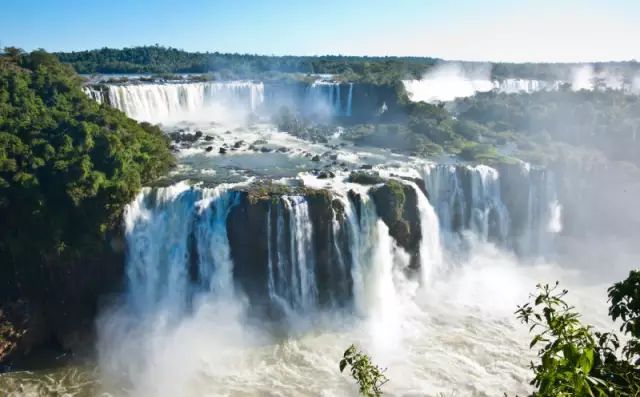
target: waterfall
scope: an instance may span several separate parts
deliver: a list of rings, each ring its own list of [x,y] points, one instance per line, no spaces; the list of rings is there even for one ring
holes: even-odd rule
[[[140,310],[148,311],[158,307],[167,307],[179,313],[187,309],[195,293],[204,290],[217,294],[231,294],[233,289],[232,276],[233,267],[229,252],[229,244],[225,224],[230,209],[236,202],[237,194],[225,185],[210,189],[190,187],[183,182],[166,188],[144,189],[126,209],[124,219],[127,244],[127,281],[131,304]]]
[[[482,241],[487,241],[491,238],[496,238],[503,243],[507,235],[509,219],[508,214],[500,197],[499,178],[497,170],[483,165],[471,166],[434,165],[425,167],[424,172],[425,185],[440,221],[440,225],[445,235],[445,240],[451,250],[458,250],[461,237],[460,233],[469,230]]]
[[[146,189],[126,208],[124,219],[127,253],[126,271],[130,301],[136,308],[147,311],[161,306],[179,314],[189,310],[198,295],[233,297],[238,285],[252,301],[286,315],[310,313],[320,308],[353,306],[356,312],[367,316],[374,311],[386,312],[397,293],[394,281],[396,272],[411,277],[419,270],[421,286],[428,288],[449,259],[464,258],[477,242],[493,244],[522,256],[534,258],[550,254],[554,236],[562,230],[562,213],[552,173],[524,165],[508,168],[503,171],[483,165],[440,165],[426,165],[422,170],[426,194],[414,181],[394,179],[415,191],[415,208],[409,212],[417,215],[418,229],[412,226],[411,233],[420,233],[415,252],[407,252],[397,244],[377,211],[370,187],[354,184],[331,186],[331,199],[340,203],[339,208],[302,194],[286,194],[259,204],[248,202],[247,193],[230,185],[221,185],[214,188],[191,187],[182,182],[166,188]]]
[[[517,93],[531,93],[544,90],[547,91],[558,91],[563,81],[556,80],[556,81],[535,80],[527,79],[505,79],[503,80],[494,80],[494,89],[499,92],[508,94]]]
[[[347,101],[346,116],[350,117],[352,114],[352,104],[353,92],[353,88],[354,84],[353,83],[349,83],[349,88]]]
[[[100,103],[107,103],[139,121],[158,122],[162,123],[181,121],[215,121],[223,114],[231,111],[241,114],[250,112],[264,115],[279,111],[282,106],[292,107],[305,113],[332,116],[351,116],[352,110],[354,83],[343,83],[321,80],[307,85],[303,91],[296,91],[296,85],[287,85],[269,84],[267,94],[265,96],[265,84],[261,82],[240,81],[183,83],[144,83],[110,84],[84,87],[83,91],[91,98]],[[348,90],[343,90],[345,84],[348,84]]]
[[[551,251],[554,236],[562,231],[562,207],[558,200],[555,184],[555,178],[551,172],[544,170],[534,170],[527,165],[522,168],[523,177],[526,181],[527,192],[525,220],[520,233],[514,233],[517,237],[517,249],[520,254],[529,255],[540,253],[547,253]]]
[[[469,97],[474,95],[479,92],[487,92],[492,91],[509,94],[520,93],[531,93],[543,90],[550,91],[558,91],[563,82],[559,80],[547,81],[543,80],[523,79],[510,79],[496,80],[471,78],[461,75],[455,75],[436,78],[428,78],[420,80],[403,80],[402,82],[412,101],[423,101],[428,102],[451,101],[457,98]]]
[[[103,91],[86,86],[82,88],[82,91],[93,100],[101,104],[105,102],[104,95]]]
[[[483,165],[476,166],[439,164],[426,166],[424,170],[424,178],[426,190],[438,216],[445,244],[450,252],[458,252],[463,250],[469,235],[480,241],[493,242],[507,249],[513,248],[519,254],[532,257],[543,256],[550,253],[554,235],[562,231],[562,207],[558,201],[554,177],[549,171],[533,170],[526,164],[517,167],[513,178],[507,182],[496,169]],[[508,192],[508,197],[504,197],[504,191]]]
[[[490,237],[496,237],[500,242],[504,242],[508,235],[508,229],[509,217],[505,206],[502,202],[499,181],[499,175],[498,171],[490,167],[483,165],[473,166],[468,168],[471,175],[471,229],[484,241],[488,241]]]
[[[413,182],[405,182],[414,189],[416,193],[418,210],[420,217],[421,238],[420,249],[420,260],[421,280],[423,285],[427,285],[432,280],[432,276],[440,271],[443,265],[443,251],[441,243],[441,238],[439,220],[435,210],[421,189]]]
[[[349,83],[349,89],[347,93],[346,103],[342,97],[342,91],[341,87],[344,83],[328,81],[317,81],[309,86],[308,94],[305,100],[307,108],[327,112],[332,116],[351,116],[352,101],[353,95],[353,83]]]
[[[112,106],[124,112],[129,116],[139,121],[164,122],[205,119],[212,120],[211,111],[217,107],[221,107],[228,110],[247,112],[255,112],[261,107],[264,101],[264,84],[245,81],[231,81],[229,82],[171,83],[146,83],[138,84],[106,85],[108,102]],[[99,98],[97,90],[88,89],[89,94],[95,98]]]
[[[310,217],[308,204],[304,198],[299,196],[285,197],[283,199],[290,212],[290,230],[292,230],[291,249],[291,256],[294,266],[297,270],[299,281],[299,304],[301,308],[311,308],[315,301],[317,292],[315,280],[315,270],[314,255],[312,247],[312,225]]]
[[[348,231],[351,272],[351,276],[353,280],[353,290],[354,308],[358,314],[374,318],[378,321],[383,321],[391,315],[394,309],[396,293],[392,275],[395,260],[393,255],[394,244],[387,227],[378,217],[374,202],[364,190],[358,196],[357,203],[348,198],[341,198],[345,208],[346,227]]]

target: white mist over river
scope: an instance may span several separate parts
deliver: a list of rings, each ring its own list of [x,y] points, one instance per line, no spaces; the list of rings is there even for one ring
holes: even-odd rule
[[[514,310],[528,299],[536,284],[560,280],[586,321],[607,331],[606,288],[625,275],[606,270],[581,270],[579,264],[558,263],[552,248],[563,227],[563,203],[559,201],[553,174],[522,164],[517,167],[519,185],[504,189],[510,183],[498,169],[483,165],[437,164],[376,149],[343,145],[338,132],[327,144],[311,143],[274,130],[273,125],[227,126],[229,107],[249,114],[265,99],[258,83],[219,84],[215,87],[121,86],[109,90],[117,106],[138,119],[158,122],[186,118],[197,124],[164,125],[168,129],[200,130],[209,140],[178,150],[179,167],[172,177],[177,180],[201,178],[201,183],[176,182],[167,187],[146,188],[128,207],[124,219],[127,252],[125,292],[109,301],[98,319],[97,357],[85,364],[35,374],[15,373],[0,379],[2,386],[25,381],[21,391],[9,395],[198,396],[357,396],[353,380],[338,371],[338,363],[345,349],[353,342],[388,372],[385,393],[394,396],[490,396],[529,393],[529,362],[534,358],[526,328],[515,319]],[[364,164],[414,193],[420,232],[418,269],[411,267],[412,256],[391,235],[370,194],[374,186],[350,182],[348,172]],[[272,200],[260,214],[259,233],[245,228],[239,235],[233,224],[249,217],[254,208],[242,202],[242,191],[251,181],[268,179],[277,184],[328,190],[337,204],[325,220],[314,215],[314,201],[296,190]],[[351,95],[330,85],[313,94],[337,113],[348,115],[352,104],[343,100]],[[336,160],[345,169],[323,179],[311,171]],[[202,107],[214,97],[225,106],[213,113]],[[258,268],[240,256],[256,255],[263,253]],[[250,150],[250,143],[261,141],[266,151]],[[512,190],[523,194],[515,201],[506,196]],[[202,117],[214,118],[219,124],[202,123]],[[223,155],[218,148],[230,148]]]
[[[505,94],[530,93],[541,91],[557,91],[564,86],[574,91],[601,89],[622,90],[628,93],[636,94],[640,93],[640,76],[625,77],[619,72],[603,70],[596,72],[592,65],[575,66],[571,69],[570,78],[563,80],[548,80],[516,78],[492,79],[491,74],[491,66],[476,67],[472,70],[465,70],[460,63],[445,63],[434,67],[418,79],[402,81],[411,101],[417,102],[422,101],[429,103],[453,101],[458,98],[470,97],[476,94],[492,91]]]

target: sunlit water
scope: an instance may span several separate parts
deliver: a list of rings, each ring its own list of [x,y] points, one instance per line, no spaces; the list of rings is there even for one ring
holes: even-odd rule
[[[0,377],[0,386],[16,395],[49,396],[67,395],[80,396],[104,395],[123,396],[215,396],[282,395],[334,396],[357,395],[352,379],[339,373],[337,364],[344,350],[353,342],[372,355],[376,363],[386,368],[390,381],[384,388],[391,395],[496,396],[503,392],[524,394],[531,375],[528,365],[534,354],[529,350],[526,329],[514,319],[514,308],[527,299],[527,294],[537,282],[580,277],[549,265],[525,266],[516,264],[507,257],[489,248],[468,263],[422,291],[400,293],[392,323],[373,316],[369,318],[339,312],[315,314],[312,318],[302,318],[287,327],[286,336],[269,326],[252,323],[238,302],[202,302],[196,313],[176,326],[163,324],[162,314],[139,325],[138,334],[113,346],[115,356],[131,352],[130,360],[141,366],[134,372],[115,379],[108,364],[102,364],[110,375],[101,377],[100,369],[89,366],[71,366],[51,371],[5,374]],[[596,324],[606,316],[604,285],[573,285],[565,281],[562,285],[570,287],[570,299],[583,309],[587,319]],[[119,361],[119,371],[135,370],[126,368]],[[130,378],[134,380],[132,384],[121,383]],[[412,291],[414,286],[406,285],[406,291]]]
[[[290,314],[282,321],[270,324],[251,315],[247,301],[238,289],[198,296],[191,312],[176,315],[174,306],[159,305],[141,314],[126,304],[115,304],[98,318],[98,356],[80,364],[67,364],[56,369],[0,374],[0,390],[11,396],[342,396],[358,395],[353,380],[338,371],[338,363],[344,350],[352,343],[371,355],[390,380],[383,389],[391,396],[486,396],[526,394],[531,374],[528,365],[536,354],[528,349],[528,331],[515,318],[516,305],[524,303],[537,283],[559,280],[570,290],[570,299],[585,314],[585,320],[607,331],[605,289],[614,279],[605,278],[597,283],[580,281],[595,278],[553,263],[522,262],[503,249],[482,240],[474,240],[470,255],[461,260],[451,260],[449,255],[431,255],[429,272],[412,278],[406,276],[407,257],[389,235],[381,221],[370,224],[366,237],[377,243],[367,246],[367,241],[354,242],[368,255],[361,258],[354,282],[358,283],[354,307],[331,310],[312,310]],[[224,126],[201,127],[213,139],[179,151],[180,167],[173,177],[208,180],[210,184],[245,181],[252,177],[288,178],[337,161],[343,169],[356,169],[362,164],[376,165],[381,172],[391,175],[409,172],[420,161],[380,150],[339,146],[339,134],[327,144],[313,144],[278,132],[267,126],[236,130],[230,135]],[[249,150],[247,145],[223,155],[216,150],[206,151],[206,146],[231,146],[240,140],[250,143],[262,138],[277,151],[266,153]],[[322,154],[331,149],[338,160],[324,158],[314,163],[308,154]],[[430,251],[440,249],[438,240],[429,242]],[[423,222],[430,216],[422,202]],[[338,193],[344,191],[338,182],[331,182]],[[311,177],[309,184],[325,183]],[[287,152],[277,152],[278,147],[287,147]],[[554,231],[559,221],[553,217]]]

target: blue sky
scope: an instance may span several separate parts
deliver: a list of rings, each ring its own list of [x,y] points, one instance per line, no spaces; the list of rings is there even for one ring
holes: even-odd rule
[[[188,50],[275,54],[318,55],[322,54],[435,56],[447,59],[513,61],[579,61],[640,59],[640,0],[458,0],[454,1],[408,0],[193,0],[111,0],[107,1],[77,0],[2,0],[0,7],[0,46],[14,45],[25,49],[44,48],[51,51],[92,49],[102,47],[121,47],[156,43]]]

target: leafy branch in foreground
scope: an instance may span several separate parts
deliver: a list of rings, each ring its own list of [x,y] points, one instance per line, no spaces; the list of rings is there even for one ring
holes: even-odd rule
[[[519,307],[516,313],[519,319],[525,324],[530,325],[530,332],[535,332],[530,347],[542,344],[538,352],[539,364],[530,363],[535,376],[531,383],[537,389],[533,396],[550,396],[554,397],[575,396],[640,396],[640,369],[639,365],[640,349],[639,332],[640,316],[640,272],[632,271],[627,279],[612,286],[608,291],[610,305],[609,312],[614,321],[620,318],[623,322],[621,330],[629,339],[620,351],[621,342],[616,334],[592,332],[592,327],[581,323],[580,316],[575,309],[564,301],[567,291],[558,289],[558,282],[553,285],[537,285],[538,291],[532,302]]]
[[[359,391],[362,396],[369,397],[380,397],[383,393],[381,387],[389,381],[384,374],[387,369],[382,369],[373,363],[369,356],[357,350],[356,346],[352,345],[344,352],[343,358],[340,362],[339,366],[342,373],[348,365],[351,369],[351,375],[357,382],[359,386]]]

